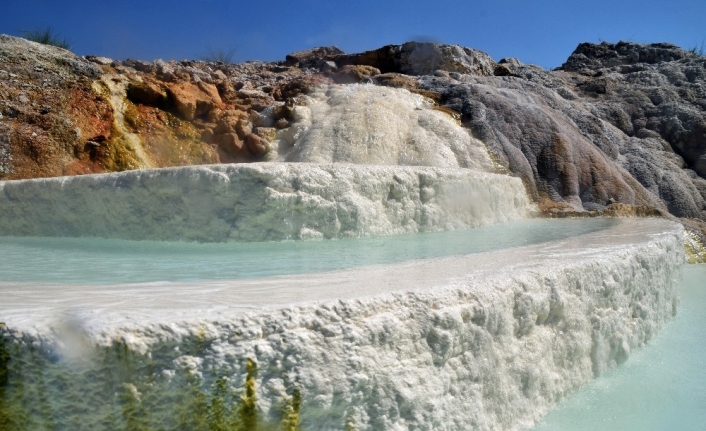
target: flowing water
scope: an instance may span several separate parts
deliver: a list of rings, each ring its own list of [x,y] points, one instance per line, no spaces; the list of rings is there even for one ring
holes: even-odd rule
[[[666,430],[699,431],[706,428],[706,370],[703,365],[706,354],[706,312],[706,265],[689,265],[684,268],[684,279],[680,290],[681,304],[679,313],[649,345],[634,353],[627,362],[618,368],[595,380],[561,404],[558,408],[547,415],[533,431],[662,431]]]

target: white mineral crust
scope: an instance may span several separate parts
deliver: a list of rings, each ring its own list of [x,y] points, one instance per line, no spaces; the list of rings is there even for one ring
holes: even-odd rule
[[[470,168],[485,171],[492,171],[494,167],[485,144],[474,138],[449,115],[434,109],[432,102],[420,95],[411,93],[407,90],[369,85],[333,85],[314,88],[314,92],[304,98],[305,106],[295,106],[294,111],[294,125],[288,130],[279,132],[269,159],[296,162],[328,163],[337,162],[383,165],[405,165]]]
[[[335,163],[321,164],[272,162],[248,164],[199,166],[122,172],[109,174],[0,182],[0,235],[31,236],[88,236],[141,240],[242,241],[351,237],[469,228],[521,219],[529,213],[530,205],[522,182],[517,178],[469,169],[404,166],[382,166]]]
[[[6,284],[0,314],[17,340],[52,340],[63,333],[52,323],[68,303],[73,320],[82,324],[92,343],[107,346],[120,341],[132,350],[150,354],[155,364],[174,364],[164,375],[184,369],[202,378],[211,380],[210,370],[225,370],[234,388],[244,387],[246,358],[258,363],[258,405],[264,415],[278,407],[287,396],[285,388],[299,387],[302,395],[301,426],[308,430],[345,429],[345,423],[354,423],[357,430],[518,430],[528,428],[560,400],[597,375],[625,360],[632,350],[646,343],[676,311],[680,267],[684,260],[682,227],[660,219],[631,219],[603,231],[542,244],[473,255],[424,260],[316,274],[229,281],[95,287],[87,295],[85,287]],[[196,338],[206,347],[196,356],[188,349]]]

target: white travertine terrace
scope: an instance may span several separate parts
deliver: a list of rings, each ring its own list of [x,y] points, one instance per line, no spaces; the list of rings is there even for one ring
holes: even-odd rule
[[[406,166],[382,166],[335,163],[329,164],[289,163],[275,162],[231,165],[215,165],[132,171],[110,174],[0,182],[0,234],[20,236],[89,236],[142,240],[185,240],[210,242],[352,237],[470,228],[516,220],[526,216],[531,207],[522,183],[518,178],[467,169]]]
[[[676,311],[679,274],[684,259],[681,226],[658,219],[632,219],[602,231],[563,240],[487,253],[323,273],[247,280],[95,287],[86,295],[86,287],[4,284],[0,311],[12,337],[26,344],[50,345],[69,356],[81,351],[73,340],[77,338],[55,321],[66,310],[95,344],[105,346],[121,343],[137,354],[147,354],[165,376],[188,372],[208,381],[215,370],[226,373],[233,388],[244,387],[246,358],[258,363],[257,392],[258,406],[265,415],[275,412],[296,386],[302,396],[301,427],[311,430],[343,429],[352,422],[357,430],[456,429],[511,430],[527,429],[559,400],[601,372],[625,360],[632,350],[648,341]],[[203,348],[198,352],[190,351],[196,339]],[[169,393],[160,402],[170,403]]]
[[[227,401],[256,401],[261,416],[278,420],[300,395],[301,409],[293,416],[305,430],[519,430],[528,428],[558,401],[595,376],[625,360],[632,350],[648,341],[676,311],[679,274],[684,260],[682,227],[661,219],[624,220],[609,229],[568,239],[486,253],[373,266],[321,273],[238,280],[84,286],[0,281],[0,363],[19,384],[0,388],[26,397],[38,420],[68,429],[127,428],[129,417],[140,412],[139,425],[156,429],[184,429],[182,422]],[[188,167],[0,183],[0,235],[47,236],[94,236],[135,240],[244,241],[353,237],[476,227],[524,218],[532,208],[520,179],[489,173],[494,167],[484,146],[444,113],[437,112],[421,97],[402,90],[356,85],[320,88],[295,109],[293,125],[277,133],[270,163]],[[17,396],[0,405],[0,414],[16,412]],[[256,388],[256,397],[241,397],[244,387]],[[224,382],[228,389],[218,400],[217,382]],[[257,126],[270,126],[266,111]]]

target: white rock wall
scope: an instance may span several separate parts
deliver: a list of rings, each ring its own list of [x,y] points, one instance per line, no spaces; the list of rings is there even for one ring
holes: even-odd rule
[[[44,333],[13,329],[11,324],[1,332],[11,359],[11,376],[25,372],[25,394],[39,393],[55,403],[53,421],[63,424],[81,423],[99,430],[104,417],[139,417],[147,429],[172,429],[180,423],[180,408],[186,409],[187,418],[202,414],[211,419],[216,379],[222,376],[235,404],[241,400],[249,361],[257,364],[256,405],[262,419],[278,422],[296,393],[302,395],[298,429],[311,430],[517,430],[526,429],[564,397],[600,373],[626,360],[631,351],[647,342],[676,311],[677,287],[684,258],[681,227],[661,220],[626,221],[605,231],[540,245],[470,256],[440,259],[318,275],[317,282],[328,277],[333,290],[350,272],[361,286],[374,286],[363,294],[348,293],[339,299],[265,308],[232,316],[202,310],[174,321],[164,309],[151,324],[134,323],[111,328],[109,323],[97,332],[66,324]],[[417,273],[434,273],[436,282],[410,290],[373,287],[383,279],[381,271],[392,271],[400,282],[414,285]],[[207,395],[189,395],[184,382],[194,381]],[[51,382],[73,382],[58,389]],[[36,378],[37,369],[42,370],[43,380]],[[83,411],[75,406],[96,405]],[[88,331],[90,344],[81,341]],[[97,362],[101,372],[90,372]],[[44,355],[54,359],[37,362]]]
[[[252,164],[199,166],[126,172],[110,174],[0,182],[0,235],[33,236],[92,236],[138,240],[255,241],[312,238],[352,237],[475,227],[518,219],[525,216],[530,208],[522,182],[516,178],[465,169],[336,164],[316,165],[301,163],[262,163]]]
[[[671,233],[641,244],[592,252],[589,258],[574,258],[519,262],[506,273],[461,278],[439,289],[378,295],[373,298],[326,303],[249,316],[234,323],[207,325],[203,330],[214,339],[213,351],[205,357],[201,369],[231,363],[235,375],[244,374],[243,365],[228,358],[254,358],[259,365],[261,406],[265,412],[286,397],[286,388],[300,387],[303,396],[302,423],[306,430],[344,429],[346,423],[354,423],[357,430],[518,430],[528,428],[562,398],[602,372],[626,360],[632,350],[646,343],[676,311],[679,270],[683,260],[681,235],[676,228]],[[241,333],[234,343],[233,327]]]

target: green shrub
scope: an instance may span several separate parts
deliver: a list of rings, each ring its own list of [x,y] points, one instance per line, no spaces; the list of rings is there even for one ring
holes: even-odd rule
[[[21,32],[25,38],[31,41],[37,42],[42,44],[54,46],[65,49],[70,49],[70,43],[65,39],[60,37],[56,34],[53,31],[50,27],[40,30],[24,30]]]
[[[228,65],[233,63],[233,61],[236,51],[234,47],[228,50],[221,48],[215,49],[211,47],[206,48],[206,53],[198,56],[198,59],[205,62],[220,63]]]

